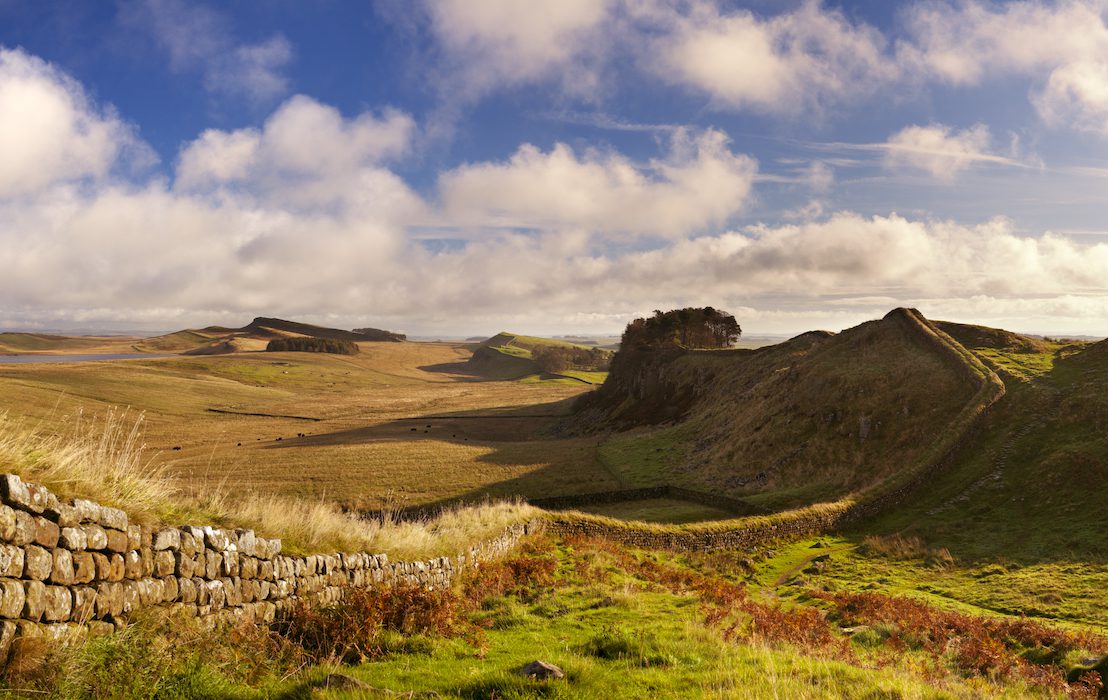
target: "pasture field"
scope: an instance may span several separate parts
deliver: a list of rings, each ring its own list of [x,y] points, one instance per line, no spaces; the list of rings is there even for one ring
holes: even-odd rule
[[[242,353],[115,362],[0,366],[0,402],[11,419],[64,431],[105,414],[110,408],[127,407],[135,418],[144,417],[143,441],[168,465],[184,491],[201,493],[220,488],[334,501],[363,508],[408,506],[501,495],[555,495],[610,489],[618,485],[598,463],[595,438],[557,439],[546,434],[552,423],[567,412],[571,400],[590,386],[580,381],[550,382],[486,381],[465,372],[464,363],[471,353],[464,345],[448,343],[360,343],[362,353],[351,357],[308,353]]]

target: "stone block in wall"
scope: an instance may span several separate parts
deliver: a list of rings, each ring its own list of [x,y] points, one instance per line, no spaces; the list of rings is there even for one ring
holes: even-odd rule
[[[88,550],[100,551],[108,550],[108,540],[106,532],[101,526],[95,523],[82,525],[81,528],[85,533],[87,546]]]
[[[252,557],[256,556],[257,539],[253,530],[237,529],[232,532],[237,546],[237,551],[244,555]]]
[[[122,555],[117,553],[108,555],[109,566],[107,580],[114,582],[124,581],[126,572],[125,563]]]
[[[36,526],[35,517],[29,513],[24,511],[15,511],[16,525],[9,543],[19,546],[29,544],[34,541],[36,530]]]
[[[174,557],[174,552],[163,549],[155,553],[154,558],[154,569],[153,574],[158,577],[162,578],[173,575],[178,567]]]
[[[202,531],[199,538],[191,532],[192,528],[183,527],[179,529],[180,533],[180,551],[186,555],[192,557],[197,556],[203,549],[203,538]]]
[[[73,604],[72,619],[77,622],[84,623],[93,619],[96,615],[96,602],[97,594],[96,589],[88,586],[76,586],[71,589],[73,596]]]
[[[220,574],[220,569],[222,565],[222,557],[220,553],[208,549],[205,554],[205,570],[201,577],[211,580],[219,578]]]
[[[23,549],[17,546],[0,544],[0,576],[4,577],[19,578],[23,577],[24,569],[25,553]]]
[[[237,551],[227,551],[223,553],[220,569],[220,575],[224,577],[236,577],[239,573],[239,556]]]
[[[155,567],[155,560],[154,553],[151,547],[144,547],[139,551],[140,557],[142,576],[145,577],[150,577],[154,575]]]
[[[9,621],[4,622],[0,622],[0,666],[6,666],[10,657],[11,651],[17,635],[18,627],[17,623]]]
[[[71,503],[76,512],[78,522],[84,524],[99,524],[101,506],[93,501],[82,499],[73,499]]]
[[[22,582],[15,580],[0,580],[0,617],[8,619],[19,619],[23,614],[25,602],[25,589]]]
[[[59,545],[71,551],[82,551],[88,549],[88,538],[83,528],[72,526],[60,528]]]
[[[181,548],[181,531],[177,529],[163,529],[153,533],[152,543],[154,551],[170,550],[177,550]]]
[[[135,524],[131,524],[126,528],[127,542],[127,546],[128,550],[138,550],[142,548],[143,544],[143,530],[142,526]]]
[[[124,562],[124,574],[126,579],[135,580],[143,577],[143,572],[142,561],[140,553],[134,550],[129,550],[123,554]]]
[[[16,474],[2,474],[0,478],[0,495],[6,504],[15,508],[37,514],[42,512],[45,502],[45,494],[37,489],[32,492],[28,485]]]
[[[123,613],[123,591],[122,584],[113,582],[102,582],[96,587],[95,616],[100,619],[111,617],[117,617]]]
[[[54,522],[60,527],[72,527],[80,523],[76,508],[69,504],[61,501],[51,493],[46,506],[44,509],[43,515]]]
[[[195,573],[197,569],[197,563],[195,559],[182,551],[172,553],[174,558],[175,566],[175,573],[178,577],[187,578],[191,578]]]
[[[129,525],[128,518],[125,512],[116,508],[105,506],[100,507],[99,524],[105,528],[120,531],[125,533]]]
[[[122,593],[121,597],[122,601],[122,614],[127,615],[140,607],[141,601],[141,585],[139,581],[125,581],[120,584]]]
[[[72,612],[73,597],[69,588],[65,586],[46,586],[45,601],[43,619],[48,622],[61,622],[68,621]]]
[[[88,552],[75,552],[71,554],[74,572],[74,583],[79,584],[88,583],[92,581],[96,578],[96,569],[92,554]]]
[[[207,590],[208,596],[208,605],[214,610],[220,610],[225,606],[226,600],[226,594],[223,583],[220,579],[211,580],[205,581],[204,586]]]
[[[0,504],[0,541],[6,542],[10,542],[14,540],[16,536],[16,511],[9,506]]]
[[[274,570],[274,562],[271,560],[263,560],[259,562],[259,567],[257,577],[263,580],[271,581],[275,579]]]
[[[41,581],[23,581],[24,593],[24,607],[22,613],[22,619],[36,622],[41,620],[46,604],[46,585]]]
[[[69,586],[73,584],[75,580],[75,571],[72,558],[72,553],[65,549],[57,548],[51,551],[52,563],[52,568],[49,580],[52,583],[61,586]]]
[[[53,566],[53,560],[50,551],[35,545],[27,545],[24,549],[24,577],[30,579],[38,581],[44,581],[49,577]]]
[[[195,604],[197,600],[197,587],[194,579],[183,577],[177,579],[179,592],[178,599],[185,604]]]
[[[112,552],[121,554],[128,551],[128,539],[125,530],[105,528],[107,543],[106,549]]]
[[[220,552],[226,551],[230,546],[231,543],[230,538],[225,531],[208,526],[203,528],[204,541],[207,548]]]
[[[111,569],[111,561],[108,556],[100,552],[92,552],[91,554],[95,568],[95,580],[109,580]]]
[[[206,584],[207,582],[201,578],[197,577],[192,579],[196,589],[196,603],[201,606],[206,606],[209,604],[210,596],[210,591]]]
[[[169,577],[162,579],[163,593],[163,601],[168,602],[173,602],[178,600],[180,592],[179,580],[173,576],[169,576]]]
[[[33,542],[38,545],[47,548],[53,548],[58,546],[60,535],[60,529],[56,524],[45,518],[37,515],[34,519],[35,525],[35,532]]]
[[[258,569],[258,560],[251,556],[240,556],[239,567],[239,576],[244,579],[253,579],[257,577]]]

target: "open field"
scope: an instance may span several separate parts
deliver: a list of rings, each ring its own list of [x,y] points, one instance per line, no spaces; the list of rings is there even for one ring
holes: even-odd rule
[[[332,500],[368,508],[435,503],[461,497],[490,495],[579,493],[617,486],[597,462],[593,438],[551,439],[544,434],[552,422],[568,410],[568,401],[590,387],[583,383],[488,381],[449,370],[471,354],[463,345],[446,343],[362,343],[359,356],[342,356],[302,353],[252,353],[100,363],[0,366],[0,402],[12,418],[68,429],[82,412],[87,420],[115,407],[129,407],[134,415],[144,414],[144,442],[168,463],[185,491],[203,492],[218,487]]]

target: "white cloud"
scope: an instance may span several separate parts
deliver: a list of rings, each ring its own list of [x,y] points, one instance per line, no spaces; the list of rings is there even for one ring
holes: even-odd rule
[[[795,10],[764,18],[746,10],[723,13],[709,2],[693,2],[688,12],[653,12],[649,18],[658,30],[642,59],[665,80],[700,90],[721,106],[773,113],[796,113],[830,106],[850,97],[867,94],[893,77],[895,68],[883,55],[886,41],[879,31],[864,24],[852,24],[840,11],[823,8],[818,1],[808,0]]]
[[[947,125],[933,124],[926,126],[909,126],[892,135],[884,146],[886,166],[893,168],[907,168],[921,170],[939,179],[949,180],[962,171],[977,163],[988,162],[994,163],[999,162],[1010,163],[1010,160],[987,152],[991,140],[988,128],[982,123],[958,132]]]
[[[563,0],[537,3],[512,0],[434,0],[426,4],[432,31],[446,53],[446,63],[449,67],[447,81],[452,87],[472,96],[497,88],[553,78],[561,80],[568,91],[586,94],[595,87],[596,76],[588,65],[590,58],[604,42],[598,32],[614,4],[614,0]]]
[[[741,210],[748,197],[758,164],[749,157],[732,153],[723,133],[711,130],[695,136],[681,129],[673,133],[669,155],[641,166],[616,153],[591,151],[579,156],[568,145],[558,144],[549,152],[524,144],[507,162],[470,164],[442,174],[439,186],[447,219],[472,225],[493,225],[528,228],[577,227],[596,232],[680,237],[712,224],[720,224]]]
[[[206,89],[217,94],[246,97],[258,101],[270,100],[288,92],[288,80],[283,71],[293,56],[292,46],[283,35],[276,35],[256,44],[239,43],[234,36],[228,18],[209,8],[186,3],[182,0],[133,0],[121,8],[121,16],[125,23],[149,33],[169,57],[171,68],[177,72],[199,71]]]
[[[1104,22],[1108,6],[1101,0],[1077,0],[1050,2],[1039,0],[994,3],[971,0],[954,4],[944,2],[918,3],[904,14],[910,37],[898,45],[898,60],[910,70],[957,85],[971,86],[1006,75],[1024,75],[1033,78],[1032,101],[1044,120],[1050,125],[1108,134],[1108,72],[1104,58],[1108,53],[1108,25]]]
[[[152,151],[142,146],[133,135],[133,130],[109,110],[97,110],[91,107],[80,85],[41,60],[21,51],[0,48],[0,198],[32,194],[55,182],[105,177],[123,154],[139,164],[147,163],[154,158]]]

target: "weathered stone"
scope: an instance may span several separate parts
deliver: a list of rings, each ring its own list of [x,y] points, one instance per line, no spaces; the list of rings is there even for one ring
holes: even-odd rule
[[[174,552],[167,550],[162,550],[155,553],[154,562],[155,563],[154,574],[159,577],[164,577],[173,575],[176,568],[176,562],[174,558]]]
[[[98,524],[100,516],[101,506],[93,501],[82,499],[74,499],[72,503],[80,523],[87,523]]]
[[[233,577],[238,575],[239,569],[239,560],[238,553],[233,551],[228,551],[223,554],[220,570],[222,576],[229,576]]]
[[[181,577],[178,581],[178,588],[179,598],[182,603],[189,604],[195,604],[197,600],[197,587],[194,579]]]
[[[102,506],[100,510],[99,522],[102,527],[124,532],[128,529],[128,519],[126,513],[120,509],[104,506]]]
[[[208,526],[203,528],[204,540],[208,548],[212,549],[218,552],[226,551],[230,546],[230,539],[225,531]]]
[[[49,519],[56,523],[60,527],[72,527],[80,523],[77,510],[71,505],[61,502],[52,493],[43,514]]]
[[[115,632],[115,627],[110,623],[97,620],[94,620],[87,623],[88,636],[93,637],[100,637],[112,634]]]
[[[94,588],[85,586],[77,586],[72,589],[73,597],[73,603],[72,620],[79,622],[84,623],[92,619],[96,614],[96,603],[97,593]]]
[[[24,576],[29,579],[40,581],[44,581],[50,576],[53,566],[53,559],[50,551],[34,545],[29,545],[24,548],[25,557],[24,568]]]
[[[537,659],[518,670],[518,674],[522,676],[539,680],[547,680],[552,678],[561,679],[565,677],[564,673],[559,667]]]
[[[72,557],[72,553],[65,549],[57,548],[51,551],[52,561],[52,570],[49,578],[50,582],[62,586],[68,586],[74,584],[75,572]]]
[[[41,514],[46,508],[51,495],[48,489],[40,485],[27,482],[23,482],[29,494],[29,504],[28,511],[37,514]]]
[[[86,533],[82,528],[76,527],[65,527],[60,529],[59,545],[72,551],[82,551],[88,548],[88,537]]]
[[[9,622],[0,622],[0,664],[6,666],[10,657],[12,648],[14,646],[18,629],[17,623],[8,621]]]
[[[100,551],[108,549],[108,542],[107,535],[104,529],[95,523],[81,526],[86,535],[87,548],[91,550],[96,550]]]
[[[202,538],[199,540],[190,532],[185,528],[180,528],[180,548],[181,552],[190,557],[195,557],[203,549]]]
[[[333,673],[328,675],[318,684],[321,688],[333,690],[347,691],[366,690],[370,688],[369,685],[355,678],[343,674]]]
[[[72,556],[74,567],[74,582],[79,584],[92,582],[96,577],[96,568],[93,554],[89,552],[75,552]]]
[[[252,557],[256,556],[257,539],[253,530],[247,530],[239,529],[234,531],[237,541],[238,550],[241,554]]]
[[[143,547],[140,551],[140,555],[142,567],[142,577],[149,577],[153,575],[155,567],[154,550],[149,547]]]
[[[141,554],[133,549],[123,554],[124,562],[125,578],[133,580],[138,579],[143,577]]]
[[[124,581],[126,572],[125,563],[122,554],[111,554],[109,558],[110,565],[107,580],[114,582]]]
[[[107,555],[95,551],[92,555],[96,571],[95,578],[98,580],[109,580],[111,573],[111,560]]]
[[[194,574],[196,570],[196,561],[191,557],[186,555],[183,551],[172,552],[174,559],[175,567],[174,571],[177,576],[184,578],[191,578]]]
[[[107,543],[106,549],[112,552],[121,553],[128,551],[128,540],[126,532],[121,530],[105,528]]]
[[[41,619],[46,605],[46,585],[40,581],[23,581],[25,595],[22,616],[24,620],[37,621]]]
[[[244,556],[240,558],[239,574],[241,578],[248,579],[252,579],[256,578],[258,570],[258,560],[250,556]]]
[[[143,529],[140,525],[132,524],[126,528],[127,540],[127,546],[128,550],[138,550],[143,546],[142,537]]]
[[[97,618],[117,617],[123,613],[123,592],[122,583],[104,582],[97,586],[95,606]]]
[[[127,581],[120,584],[122,589],[122,613],[126,615],[139,608],[141,600],[141,590],[142,584],[138,581]]]
[[[25,590],[22,582],[14,580],[0,580],[0,617],[11,619],[17,619],[21,617],[23,613],[25,602]]]
[[[23,576],[25,554],[22,548],[11,545],[6,545],[0,544],[0,576],[6,577],[19,578]]]
[[[62,586],[45,586],[45,602],[43,614],[43,619],[48,622],[59,622],[69,620],[72,611],[73,597],[68,587]]]
[[[169,550],[181,549],[181,534],[180,530],[174,529],[165,529],[157,531],[153,535],[153,547],[154,551]]]
[[[19,510],[15,512],[16,522],[13,535],[10,539],[11,543],[20,546],[28,544],[34,541],[36,530],[36,524],[34,516],[27,512]]]
[[[0,504],[0,541],[9,542],[16,538],[16,511],[9,506]]]
[[[205,559],[206,569],[202,577],[210,580],[219,578],[220,570],[222,563],[222,556],[215,552],[209,550],[206,554]]]
[[[162,580],[163,588],[163,600],[166,602],[173,602],[178,600],[180,591],[179,583],[177,577],[170,576]]]
[[[0,495],[6,504],[22,510],[32,510],[31,495],[29,490],[26,485],[18,475],[10,474],[0,475]],[[37,512],[41,512],[41,506],[40,506]]]
[[[35,533],[33,542],[38,545],[47,548],[52,548],[57,547],[60,535],[60,528],[54,523],[43,517],[35,517]]]

